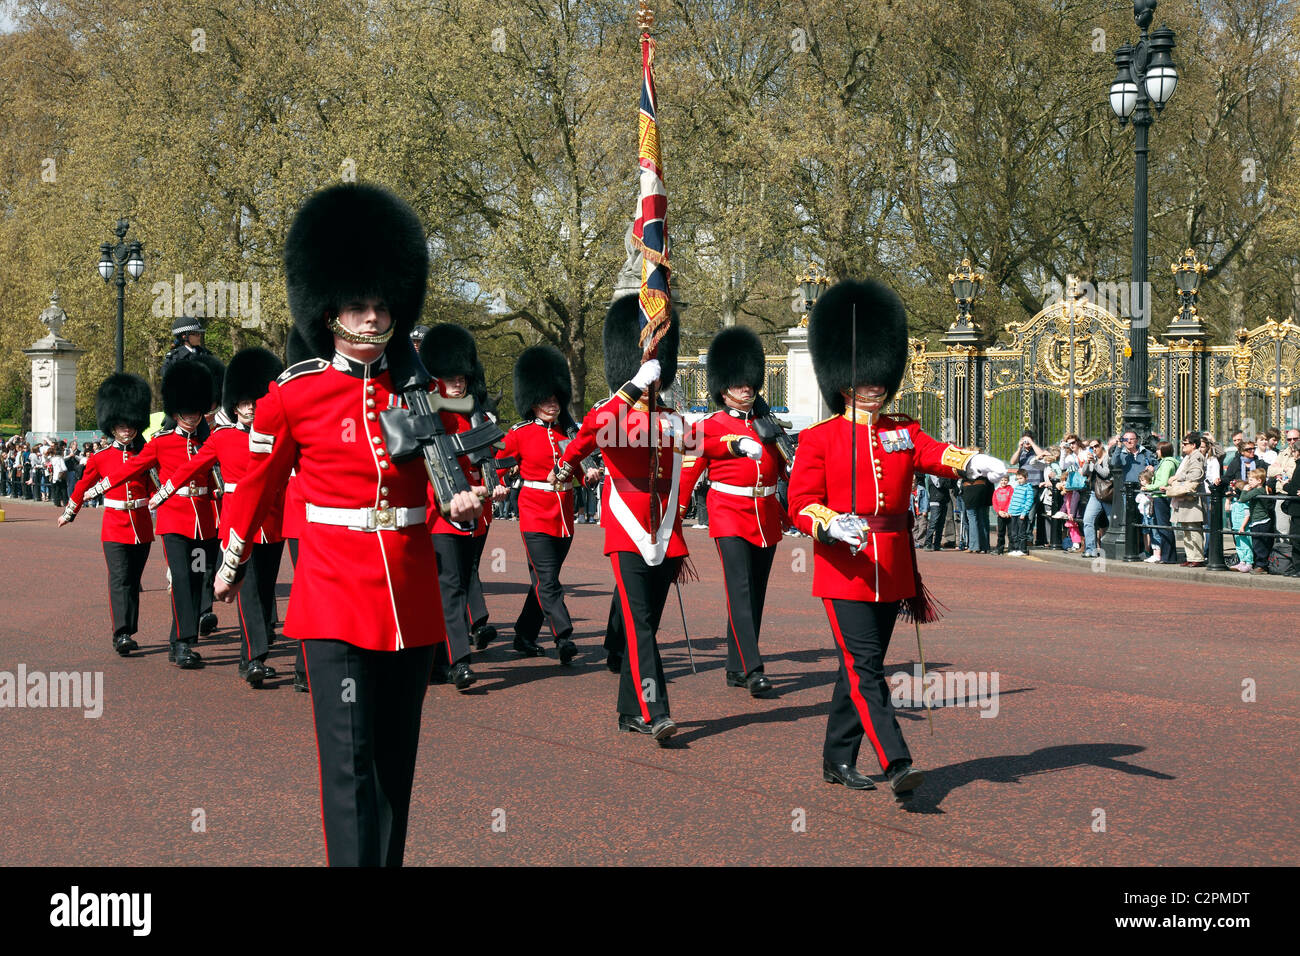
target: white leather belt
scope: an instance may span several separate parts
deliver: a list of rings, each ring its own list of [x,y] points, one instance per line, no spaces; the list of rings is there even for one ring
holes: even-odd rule
[[[176,490],[174,494],[178,496],[185,497],[200,496],[208,494],[209,489],[205,486],[195,487],[185,486]]]
[[[754,498],[772,496],[776,491],[776,486],[737,486],[711,480],[710,487],[723,493]]]
[[[554,492],[560,490],[545,481],[539,481],[523,480],[522,485],[524,487],[530,488],[541,491]],[[576,488],[578,484],[576,480],[573,483],[573,487]]]
[[[135,510],[146,507],[148,503],[147,499],[128,499],[124,501],[120,500],[104,499],[103,505],[108,508],[118,510]]]
[[[223,489],[225,493],[235,492],[237,485],[237,483],[228,482],[224,484]]]
[[[390,530],[425,523],[427,511],[426,507],[410,508],[368,508],[350,509],[322,507],[306,503],[306,518],[307,522],[346,527],[354,530],[367,531]]]

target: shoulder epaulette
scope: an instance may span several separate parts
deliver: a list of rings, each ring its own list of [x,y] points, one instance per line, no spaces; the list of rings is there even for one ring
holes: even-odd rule
[[[838,415],[833,415],[812,424],[808,426],[804,429],[805,431],[816,427],[839,418],[843,417],[843,413]]]
[[[287,368],[276,380],[278,385],[282,385],[293,379],[310,374],[319,373],[330,367],[330,363],[324,359],[312,358],[295,364]]]
[[[527,420],[521,421],[510,427],[511,432],[512,431],[534,423],[534,419]]]
[[[163,436],[172,434],[176,431],[174,427],[170,428],[161,429],[153,434],[150,440],[153,440]]]
[[[224,424],[218,426],[212,430],[212,434],[215,434],[220,431],[226,430],[237,427],[236,425],[232,424]]]
[[[611,400],[613,396],[609,396],[594,403],[591,410],[595,410],[600,408]]]

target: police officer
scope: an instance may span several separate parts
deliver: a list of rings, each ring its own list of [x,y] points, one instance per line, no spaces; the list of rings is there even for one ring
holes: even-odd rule
[[[651,410],[647,393],[653,385],[670,386],[677,372],[678,322],[675,311],[658,349],[658,358],[642,363],[638,324],[638,296],[630,295],[615,300],[607,312],[604,330],[605,373],[613,397],[595,406],[585,417],[579,433],[564,451],[552,482],[562,486],[571,481],[583,458],[599,445],[607,472],[601,519],[605,532],[605,552],[611,559],[626,651],[622,654],[618,703],[618,729],[647,734],[662,745],[678,730],[669,713],[666,684],[656,638],[665,600],[688,552],[681,533],[679,500],[684,428],[682,418],[665,405]]]
[[[250,554],[247,542],[269,513],[273,497],[263,492],[282,488],[296,463],[305,512],[296,577],[284,626],[285,635],[303,641],[321,766],[322,816],[330,865],[401,865],[423,704],[435,646],[445,640],[432,543],[425,525],[428,479],[422,458],[392,462],[379,415],[403,403],[403,391],[437,387],[420,366],[408,336],[422,308],[428,273],[428,251],[423,227],[410,206],[385,190],[366,184],[339,184],[315,194],[301,207],[289,232],[285,255],[288,301],[295,325],[318,357],[289,367],[258,403],[250,435],[250,465],[233,500],[216,597],[233,601],[236,580]],[[483,507],[476,493],[462,490],[445,503],[455,520],[475,522]]]
[[[905,799],[923,780],[900,731],[883,673],[883,662],[899,610],[923,623],[938,617],[920,578],[910,531],[910,493],[915,470],[948,478],[986,476],[995,481],[1006,471],[1001,461],[931,439],[909,416],[882,414],[901,383],[908,347],[906,314],[895,292],[877,281],[845,280],[832,287],[818,300],[809,323],[809,346],[819,389],[835,416],[802,430],[790,481],[790,516],[798,528],[814,538],[813,595],[822,598],[840,658],[823,751],[823,779],[855,789],[874,789],[874,783],[855,767],[864,732],[895,794]]]
[[[572,392],[569,368],[560,350],[544,344],[526,349],[517,359],[513,372],[515,406],[526,418],[509,430],[500,456],[516,460],[522,485],[519,495],[519,525],[526,552],[532,586],[514,627],[514,650],[529,657],[545,654],[536,641],[544,621],[549,626],[562,665],[567,665],[578,652],[572,638],[573,627],[558,576],[572,544],[575,515],[574,482],[558,489],[548,481],[577,428],[568,410]]]
[[[108,571],[110,604],[113,626],[112,644],[117,653],[124,657],[139,647],[133,636],[138,630],[139,599],[142,576],[155,534],[148,507],[149,494],[157,487],[147,473],[141,478],[117,487],[104,494],[101,539]],[[105,475],[139,454],[144,445],[140,433],[148,426],[151,396],[148,384],[139,376],[120,373],[108,376],[96,393],[95,410],[99,428],[114,443],[88,458],[82,476],[70,494],[68,503],[58,523],[62,526],[74,520],[89,489]]]
[[[745,688],[756,698],[771,690],[758,646],[766,588],[777,545],[781,540],[785,518],[776,496],[777,482],[786,476],[786,464],[775,444],[764,442],[755,427],[755,405],[764,381],[765,359],[759,336],[745,327],[735,326],[719,331],[710,344],[706,364],[709,391],[721,410],[696,424],[683,468],[682,512],[690,490],[707,470],[708,478],[707,510],[709,534],[714,540],[723,569],[727,607],[727,647],[726,684]]]
[[[236,424],[218,426],[196,456],[173,473],[169,485],[183,488],[192,476],[219,466],[225,496],[234,495],[248,467],[250,452],[249,438],[257,400],[264,396],[269,386],[284,370],[284,365],[275,355],[262,348],[247,348],[234,355],[224,377],[222,408],[226,418]],[[239,677],[259,689],[265,679],[275,677],[277,672],[266,664],[275,620],[275,586],[284,546],[281,530],[285,489],[265,489],[274,499],[267,518],[252,538],[248,570],[237,597],[241,633]],[[231,498],[226,498],[219,530],[223,542],[227,538]],[[154,509],[170,496],[165,485],[149,503]]]

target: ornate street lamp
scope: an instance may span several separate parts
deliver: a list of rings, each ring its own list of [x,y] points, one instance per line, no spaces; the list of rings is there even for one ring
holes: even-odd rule
[[[805,273],[797,278],[802,298],[802,315],[798,327],[807,329],[808,323],[808,317],[820,296],[831,283],[831,279],[822,273],[815,262],[810,262]]]
[[[101,245],[101,256],[97,265],[98,272],[107,284],[117,274],[117,312],[115,372],[124,372],[124,292],[127,275],[135,282],[145,270],[141,244],[139,240],[125,241],[125,235],[129,228],[128,220],[124,218],[118,221],[114,230],[117,240],[116,245],[105,241]]]
[[[1134,19],[1142,34],[1136,45],[1124,44],[1114,53],[1117,75],[1110,87],[1110,105],[1124,127],[1131,120],[1135,129],[1135,178],[1134,229],[1129,310],[1130,336],[1129,392],[1123,415],[1125,428],[1134,430],[1143,444],[1149,443],[1152,423],[1148,393],[1148,335],[1151,314],[1147,278],[1148,203],[1147,186],[1148,131],[1154,120],[1152,105],[1159,114],[1172,96],[1177,83],[1177,69],[1170,54],[1175,44],[1174,32],[1163,26],[1147,34],[1157,6],[1157,0],[1134,0]]]
[[[1198,315],[1197,303],[1201,281],[1208,270],[1208,265],[1199,261],[1194,250],[1189,247],[1176,263],[1170,265],[1179,294],[1180,302],[1179,312],[1165,333],[1166,338],[1171,340],[1181,338],[1196,341],[1204,338],[1206,334]]]
[[[984,275],[973,271],[970,260],[964,257],[956,273],[947,275],[958,309],[956,319],[949,329],[943,340],[946,345],[977,345],[980,337],[971,320],[971,307],[975,299],[981,292]]]

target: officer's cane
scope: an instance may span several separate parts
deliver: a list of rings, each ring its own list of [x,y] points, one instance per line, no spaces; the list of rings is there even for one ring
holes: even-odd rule
[[[680,583],[675,581],[674,585],[676,589],[679,602],[679,608],[681,612],[683,627],[691,663],[693,673],[698,673],[693,654],[693,650],[687,628],[680,588]]]

